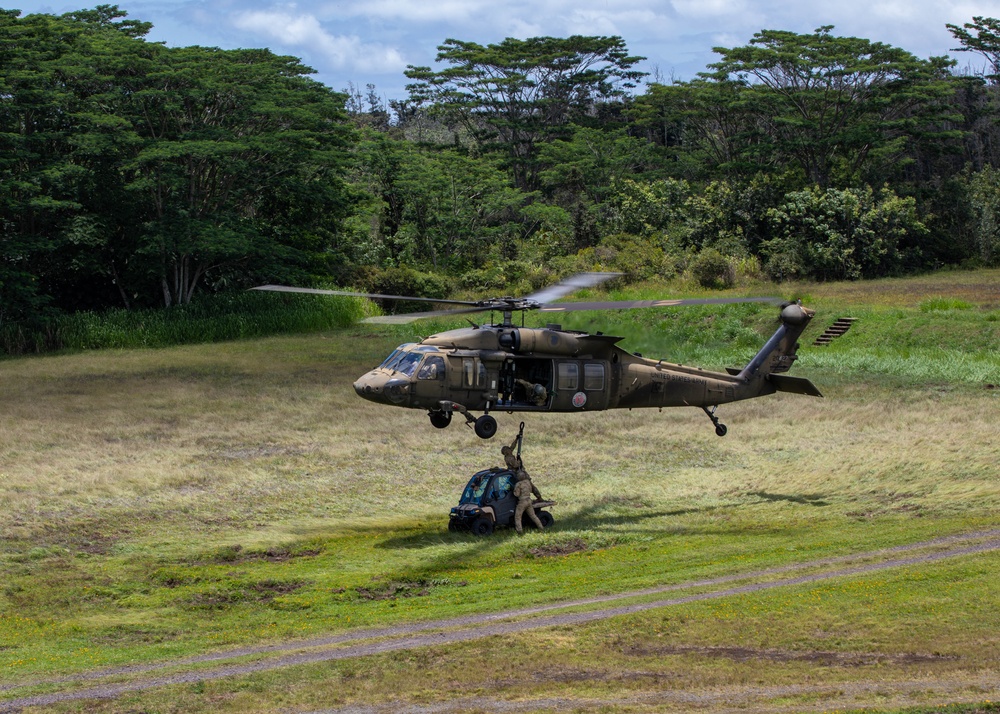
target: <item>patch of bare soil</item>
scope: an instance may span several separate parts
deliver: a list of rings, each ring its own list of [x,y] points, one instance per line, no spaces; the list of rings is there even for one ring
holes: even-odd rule
[[[279,547],[262,550],[244,550],[242,545],[236,544],[229,546],[225,546],[209,557],[210,562],[235,564],[257,560],[266,560],[270,562],[284,562],[293,558],[304,557],[313,557],[318,555],[322,552],[320,548],[295,550]]]
[[[453,585],[463,586],[468,585],[466,581],[453,582],[449,580],[423,580],[403,582],[392,582],[382,585],[374,585],[369,587],[361,586],[354,589],[362,599],[375,601],[386,600],[394,600],[398,598],[422,597],[430,594],[432,589],[443,585]],[[339,592],[345,592],[342,588]]]
[[[191,608],[204,609],[217,609],[230,606],[242,602],[253,602],[267,604],[279,596],[291,593],[307,584],[303,581],[277,581],[267,580],[236,587],[222,588],[194,594],[183,603]]]
[[[533,556],[537,558],[560,556],[583,551],[589,547],[586,542],[580,538],[575,538],[566,542],[549,544],[531,548],[527,551]]]

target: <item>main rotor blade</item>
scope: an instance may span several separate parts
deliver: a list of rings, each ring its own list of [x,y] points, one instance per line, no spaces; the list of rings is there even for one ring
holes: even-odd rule
[[[406,324],[421,319],[436,317],[448,317],[448,316],[490,311],[496,308],[483,306],[446,310],[430,311],[368,317],[361,320],[362,323],[379,324]]]
[[[535,301],[539,303],[549,303],[578,290],[595,286],[614,278],[619,277],[622,273],[610,272],[589,272],[574,275],[556,284],[544,288],[535,293],[524,298],[525,301]]]
[[[475,306],[480,304],[476,301],[456,300],[379,294],[321,289],[305,288],[276,285],[264,285],[251,288],[253,290],[326,295],[361,297],[412,302],[423,302]]]
[[[624,309],[668,307],[690,305],[732,304],[741,303],[764,303],[779,304],[787,302],[781,298],[771,297],[751,297],[749,298],[705,298],[654,300],[615,301],[599,302],[576,302],[543,304],[540,308],[542,312],[561,312],[568,311]]]

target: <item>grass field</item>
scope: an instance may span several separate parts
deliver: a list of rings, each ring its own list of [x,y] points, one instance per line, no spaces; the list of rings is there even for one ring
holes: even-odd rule
[[[1000,498],[996,428],[1000,407],[1000,271],[978,271],[863,283],[766,287],[818,309],[792,373],[815,381],[826,399],[779,395],[719,409],[730,435],[719,440],[701,410],[645,410],[526,418],[525,460],[543,494],[558,501],[551,532],[478,538],[446,532],[447,514],[472,470],[500,463],[500,443],[514,435],[520,417],[498,413],[500,435],[485,443],[460,425],[434,430],[423,413],[367,403],[354,395],[351,382],[400,343],[448,326],[354,327],[304,336],[146,350],[84,352],[0,362],[0,701],[71,687],[57,680],[92,670],[185,658],[234,647],[544,604],[745,573],[997,527]],[[434,711],[536,711],[834,711],[936,711],[945,704],[968,705],[953,711],[993,711],[1000,671],[999,553],[989,552],[864,575],[691,603],[574,627],[556,627],[203,682],[160,687],[111,699],[50,705],[57,711],[322,711],[345,707],[427,706]],[[775,308],[745,307],[566,315],[566,326],[624,335],[628,346],[645,354],[715,368],[747,361],[774,328]],[[848,334],[827,348],[809,347],[812,338],[840,315],[860,318]]]

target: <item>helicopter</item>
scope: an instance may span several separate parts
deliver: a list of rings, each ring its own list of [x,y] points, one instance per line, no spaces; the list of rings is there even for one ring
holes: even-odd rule
[[[354,381],[354,390],[362,398],[385,405],[425,410],[434,428],[448,428],[456,411],[482,440],[494,437],[499,427],[491,412],[577,412],[627,408],[700,407],[711,421],[718,436],[726,436],[727,428],[715,414],[719,405],[783,392],[823,397],[810,380],[785,375],[797,357],[798,339],[816,312],[801,305],[767,297],[585,302],[553,302],[571,293],[619,277],[619,273],[583,272],[523,298],[503,297],[472,301],[400,296],[271,285],[258,286],[256,290],[348,296],[454,305],[447,309],[365,318],[366,323],[401,324],[424,318],[484,312],[501,313],[501,324],[476,324],[431,335],[418,342],[401,344],[378,366]],[[742,369],[727,368],[725,373],[648,358],[619,347],[620,337],[569,330],[553,323],[541,328],[524,327],[523,314],[528,311],[555,312],[663,307],[744,302],[780,303],[780,327]],[[521,326],[514,325],[513,313],[522,312]]]

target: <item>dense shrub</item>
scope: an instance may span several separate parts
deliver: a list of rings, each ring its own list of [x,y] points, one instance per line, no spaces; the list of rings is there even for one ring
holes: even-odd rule
[[[707,288],[728,288],[734,286],[736,273],[735,268],[731,260],[713,248],[707,248],[699,253],[691,263],[690,268],[691,274],[700,285]]]
[[[629,179],[614,182],[611,195],[607,203],[607,227],[612,232],[648,236],[666,231],[672,224],[682,220],[684,201],[691,189],[687,182],[673,179],[641,182]]]
[[[975,246],[978,252],[977,256],[982,263],[989,266],[1000,264],[1000,171],[986,165],[983,170],[972,175],[969,181],[968,198],[970,209]]]
[[[449,282],[441,276],[435,274],[422,272],[405,267],[394,267],[383,269],[371,266],[366,266],[355,272],[355,285],[360,291],[388,295],[397,295],[429,298],[434,297],[446,298],[451,290]]]
[[[736,182],[725,180],[712,181],[700,192],[689,195],[684,204],[684,245],[698,249],[714,248],[726,255],[743,257],[755,254],[764,240],[769,236],[768,209],[779,204],[784,194],[778,179],[758,174],[746,182]]]
[[[858,189],[821,189],[817,187],[787,194],[782,205],[767,212],[776,236],[762,245],[765,269],[772,278],[779,280],[800,277],[829,280],[871,278],[900,272],[905,266],[914,264],[919,253],[916,244],[928,231],[918,217],[914,198],[899,198],[887,187],[876,193],[869,186]]]
[[[604,239],[596,246],[582,249],[573,255],[550,259],[548,263],[560,276],[580,272],[617,272],[622,274],[618,284],[625,284],[654,278],[671,277],[677,273],[677,259],[663,248],[658,240],[627,234],[615,234]]]

